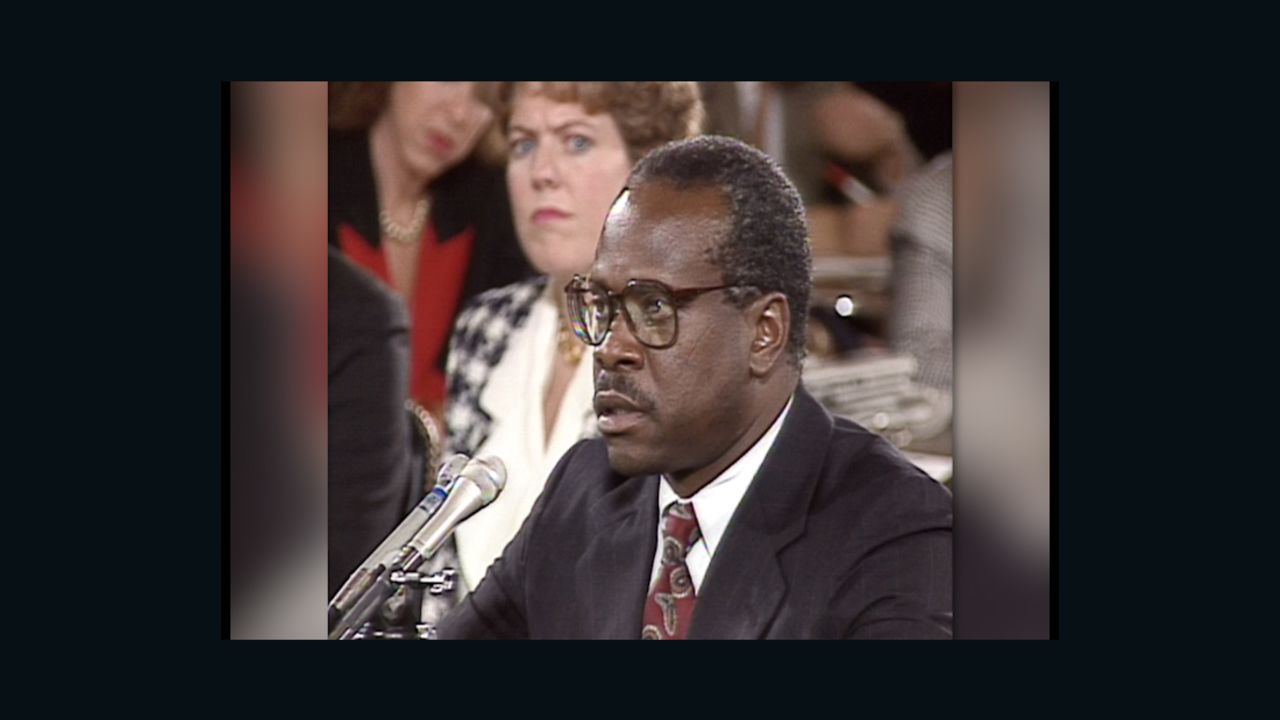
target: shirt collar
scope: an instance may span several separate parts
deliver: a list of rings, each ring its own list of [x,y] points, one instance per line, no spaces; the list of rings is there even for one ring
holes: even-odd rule
[[[659,485],[658,502],[659,518],[670,503],[675,501],[692,502],[700,531],[709,553],[713,554],[734,513],[773,445],[794,402],[794,394],[771,426],[752,447],[728,468],[687,500],[682,500],[671,487],[667,476],[663,475]]]

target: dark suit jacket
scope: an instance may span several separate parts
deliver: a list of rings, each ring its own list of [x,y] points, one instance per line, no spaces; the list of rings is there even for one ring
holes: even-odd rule
[[[408,396],[408,320],[402,301],[374,276],[355,266],[331,246],[328,258],[328,553],[330,598],[356,567],[400,521],[414,492],[411,473],[410,427],[403,403]]]
[[[888,442],[850,421],[832,418],[802,387],[775,443],[735,513],[700,587],[689,638],[949,638],[951,633],[951,495],[905,459]],[[523,527],[471,595],[438,625],[440,638],[600,638],[639,639],[657,537],[657,476],[626,478],[611,472],[603,439],[589,439],[574,446],[560,462]]]

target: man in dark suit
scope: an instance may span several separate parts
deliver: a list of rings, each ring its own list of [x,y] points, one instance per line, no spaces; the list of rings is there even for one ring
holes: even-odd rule
[[[951,634],[951,496],[880,438],[847,420],[835,420],[801,387],[800,382],[811,268],[803,206],[793,186],[767,156],[733,139],[704,137],[665,146],[642,158],[608,216],[590,278],[576,278],[565,292],[577,335],[595,348],[597,413],[603,438],[581,441],[562,458],[525,524],[477,588],[438,628],[440,638],[946,638]]]
[[[329,594],[331,598],[356,567],[400,521],[414,497],[409,420],[403,405],[408,395],[408,317],[401,300],[372,274],[353,264],[333,247],[328,248],[328,538]]]

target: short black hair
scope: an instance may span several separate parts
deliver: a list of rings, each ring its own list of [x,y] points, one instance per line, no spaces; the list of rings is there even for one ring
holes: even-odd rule
[[[789,355],[798,370],[804,357],[808,308],[812,285],[812,263],[805,210],[799,193],[777,164],[768,155],[734,138],[709,135],[665,144],[645,155],[632,170],[627,186],[633,188],[650,181],[668,182],[678,188],[716,187],[724,194],[730,207],[732,230],[716,251],[715,263],[720,267],[726,284],[752,286],[756,291],[727,293],[732,301],[740,307],[766,292],[783,292],[790,304]]]

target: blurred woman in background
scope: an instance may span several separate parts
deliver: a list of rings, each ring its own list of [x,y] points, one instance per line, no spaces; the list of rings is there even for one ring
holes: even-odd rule
[[[445,394],[444,361],[446,345],[458,307],[478,293],[529,276],[529,269],[517,247],[499,161],[487,163],[475,153],[479,141],[492,122],[492,111],[477,97],[481,84],[464,82],[330,83],[329,242],[355,263],[376,275],[403,298],[409,311],[411,353],[409,386],[412,398],[440,417]]]
[[[448,358],[448,405],[446,418],[451,452],[500,456],[510,473],[503,493],[489,507],[460,526],[454,536],[466,589],[474,588],[523,522],[560,456],[578,440],[597,433],[593,405],[592,363],[587,346],[575,337],[568,322],[563,290],[574,274],[588,273],[607,212],[624,185],[633,164],[646,152],[664,143],[697,135],[704,117],[697,84],[675,82],[583,83],[500,83],[489,100],[508,145],[506,178],[521,249],[540,276],[480,294],[459,315]],[[437,565],[448,564],[449,551]]]

